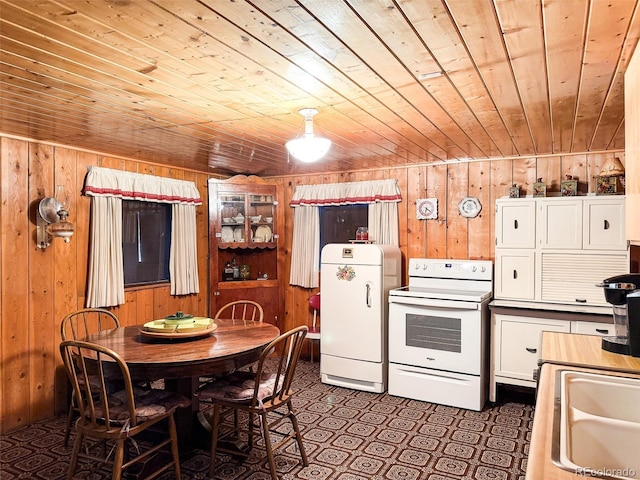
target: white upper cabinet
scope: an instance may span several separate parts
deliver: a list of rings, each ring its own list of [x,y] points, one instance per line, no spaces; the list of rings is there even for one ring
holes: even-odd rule
[[[496,247],[501,248],[535,248],[535,226],[536,222],[535,207],[536,205],[534,199],[509,199],[508,202],[498,201],[496,209]]]
[[[593,250],[622,250],[626,249],[625,229],[625,201],[619,197],[614,197],[612,198],[602,198],[585,200],[583,207],[583,248]]]
[[[494,296],[497,298],[535,300],[535,251],[527,249],[501,249],[496,251],[495,264]]]
[[[606,305],[602,289],[595,286],[604,279],[614,275],[626,273],[629,269],[629,256],[625,235],[625,196],[584,196],[580,197],[551,197],[518,199],[504,198],[496,201],[496,236],[494,294],[495,299],[528,301],[580,306]]]
[[[564,197],[566,198],[554,198],[546,199],[538,202],[541,215],[540,244],[541,248],[564,249],[578,249],[582,248],[582,201]]]

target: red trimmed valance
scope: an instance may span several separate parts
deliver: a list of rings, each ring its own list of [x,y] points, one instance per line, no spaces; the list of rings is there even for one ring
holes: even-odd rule
[[[85,180],[84,194],[91,196],[108,196],[119,197],[126,200],[134,200],[164,203],[200,205],[202,204],[199,192],[193,182],[110,169],[92,166],[90,167]]]
[[[313,185],[301,185],[296,187],[290,206],[294,207],[301,206],[332,206],[363,203],[392,202],[398,202],[403,200],[396,179],[389,180],[382,180]]]

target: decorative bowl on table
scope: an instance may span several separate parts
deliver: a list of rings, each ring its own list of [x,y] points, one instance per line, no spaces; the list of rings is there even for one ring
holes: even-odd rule
[[[185,338],[198,337],[208,335],[217,329],[217,325],[215,324],[213,319],[206,317],[197,317],[179,312],[174,315],[171,315],[164,318],[145,323],[140,330],[141,334],[148,336],[160,338]]]
[[[194,316],[189,314],[185,314],[181,311],[179,311],[175,314],[164,317],[164,324],[168,326],[189,325],[195,323]]]

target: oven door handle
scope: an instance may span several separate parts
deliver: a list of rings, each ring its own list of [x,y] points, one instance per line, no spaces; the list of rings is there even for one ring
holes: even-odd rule
[[[454,384],[460,384],[465,385],[469,383],[470,379],[465,377],[463,373],[451,374],[451,375],[444,371],[442,372],[419,367],[413,367],[405,365],[395,365],[395,368],[400,372],[406,376],[423,379],[431,377],[440,382],[446,382]]]
[[[473,302],[455,301],[436,299],[428,299],[416,297],[393,297],[389,296],[389,303],[393,303],[402,305],[418,307],[427,307],[433,310],[445,310],[449,311],[454,310],[481,310],[483,303]]]

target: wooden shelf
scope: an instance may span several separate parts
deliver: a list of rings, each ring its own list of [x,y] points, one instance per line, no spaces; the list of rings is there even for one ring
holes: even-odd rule
[[[277,279],[269,279],[267,280],[243,280],[223,281],[218,283],[218,288],[221,290],[225,290],[243,288],[253,288],[270,287],[274,287],[278,285]]]
[[[273,249],[277,248],[277,242],[220,242],[217,247],[222,250],[229,249]]]

